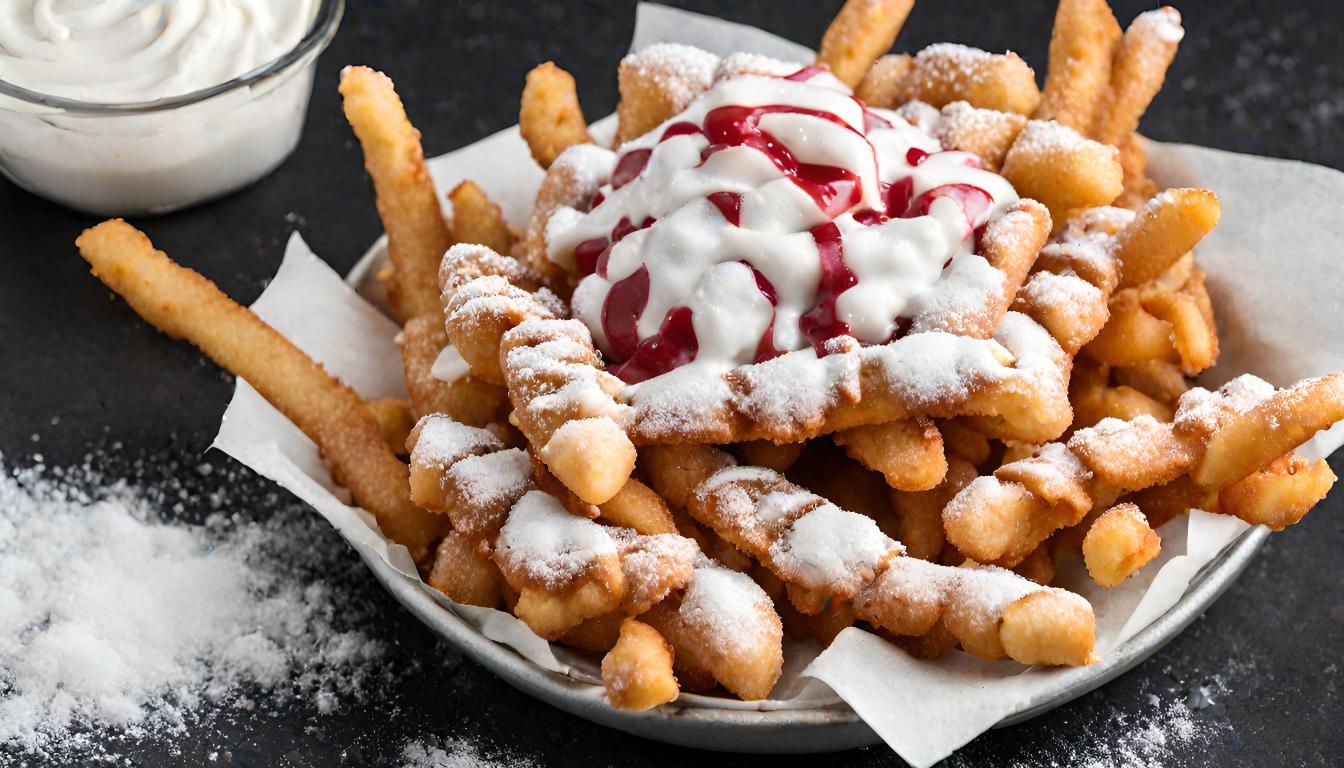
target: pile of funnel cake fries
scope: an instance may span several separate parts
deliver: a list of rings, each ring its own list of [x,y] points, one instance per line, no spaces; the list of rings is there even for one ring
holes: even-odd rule
[[[545,173],[527,229],[517,232],[471,180],[452,190],[446,217],[413,129],[388,77],[364,67],[346,68],[339,86],[388,232],[387,309],[399,324],[408,400],[366,401],[199,274],[177,265],[122,220],[100,223],[77,240],[94,273],[163,333],[187,340],[253,386],[316,443],[333,474],[390,540],[409,549],[427,583],[459,603],[507,609],[543,638],[599,654],[607,696],[615,707],[646,708],[716,686],[744,699],[767,698],[780,673],[784,633],[826,642],[856,623],[925,658],[957,648],[984,659],[1008,657],[1024,664],[1081,665],[1094,661],[1095,617],[1087,600],[1051,585],[1057,559],[1077,552],[1100,585],[1118,585],[1160,552],[1159,525],[1195,507],[1277,529],[1296,523],[1333,485],[1332,470],[1293,451],[1344,415],[1344,373],[1278,388],[1244,375],[1211,392],[1189,381],[1215,361],[1219,346],[1205,278],[1191,251],[1219,220],[1218,199],[1204,189],[1156,189],[1135,131],[1184,34],[1173,8],[1144,12],[1123,31],[1103,0],[1060,0],[1043,88],[1022,58],[950,44],[888,55],[913,0],[849,0],[824,34],[816,62],[790,62],[659,44],[625,57],[618,71],[620,102],[614,141],[596,141],[580,108],[573,77],[550,62],[529,72],[522,96],[519,131]]]

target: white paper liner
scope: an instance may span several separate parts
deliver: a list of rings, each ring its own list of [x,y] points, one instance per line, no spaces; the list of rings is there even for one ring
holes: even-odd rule
[[[1333,331],[1344,286],[1344,270],[1334,265],[1344,241],[1344,222],[1322,202],[1344,197],[1344,174],[1320,167],[1186,146],[1150,143],[1150,169],[1164,186],[1194,185],[1211,187],[1222,200],[1223,222],[1199,249],[1218,312],[1223,352],[1212,383],[1249,370],[1279,384],[1344,367],[1344,341]],[[809,708],[833,703],[837,692],[892,748],[917,768],[931,765],[1004,718],[1024,710],[1036,694],[1090,674],[1090,669],[1026,669],[1010,662],[984,663],[956,651],[937,662],[916,661],[871,633],[851,627],[818,656],[816,647],[790,644],[785,674],[771,701],[751,703],[716,697],[683,696],[683,703],[734,709]],[[293,234],[279,272],[253,307],[265,320],[367,398],[405,395],[394,325],[355,292]],[[383,539],[369,514],[348,504],[348,493],[334,484],[313,443],[240,379],[214,445],[314,506],[361,554],[371,552],[407,578],[421,583],[406,550]],[[1080,566],[1062,568],[1061,582],[1089,599],[1097,611],[1098,653],[1114,649],[1178,602],[1194,574],[1249,528],[1237,519],[1195,511],[1162,527],[1163,554],[1120,587],[1105,591],[1087,579]],[[429,162],[435,184],[444,192],[468,177],[481,185],[514,225],[525,224],[541,175],[514,127]],[[632,50],[661,40],[691,44],[722,54],[745,50],[803,62],[812,59],[810,50],[756,29],[646,3],[639,6]],[[508,646],[540,668],[591,681],[597,680],[591,660],[542,640],[508,613],[454,604],[424,584],[420,586],[490,639]],[[1338,429],[1319,435],[1302,453],[1312,457],[1326,456],[1344,440]],[[611,135],[610,117],[595,126],[595,135]]]

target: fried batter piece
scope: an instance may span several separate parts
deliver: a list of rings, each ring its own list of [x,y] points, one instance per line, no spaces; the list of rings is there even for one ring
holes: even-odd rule
[[[633,618],[627,618],[620,625],[619,637],[614,646],[604,657],[601,664],[601,674],[608,700],[617,708],[636,710],[650,709],[673,700],[679,695],[679,689],[673,671],[674,662],[673,647],[654,628]]]
[[[549,61],[532,69],[527,75],[521,98],[519,129],[537,163],[544,169],[549,168],[558,156],[571,146],[591,142],[586,121],[579,103],[575,80],[569,73]]]
[[[896,634],[925,635],[940,618],[969,652],[987,658],[1010,656],[1026,663],[1081,664],[1091,661],[1093,617],[1086,601],[1058,590],[1047,590],[1009,572],[993,569],[954,569],[902,556],[903,546],[881,533],[871,519],[839,508],[764,468],[727,466],[700,478],[687,506],[693,517],[757,560],[786,584],[790,601],[800,612],[817,614],[831,602],[853,604],[857,617]],[[698,451],[706,456],[694,464],[706,470],[723,461],[710,456],[716,449],[701,447]],[[645,450],[649,462],[660,462],[662,447]],[[673,450],[667,457],[681,467],[688,464]]]
[[[390,78],[367,67],[346,67],[341,74],[340,88],[346,116],[363,149],[366,167],[374,186],[378,211],[388,236],[388,251],[392,269],[388,288],[389,300],[394,316],[400,321],[440,310],[432,279],[437,263],[451,243],[451,236],[425,163],[419,133],[410,122]]]
[[[1194,506],[1235,515],[1241,512],[1255,525],[1270,520],[1281,526],[1289,524],[1329,489],[1327,468],[1281,474],[1293,478],[1294,492],[1280,497],[1267,486],[1258,504],[1235,503],[1222,510],[1216,502],[1222,492],[1298,447],[1315,433],[1344,418],[1344,374],[1334,374],[1279,390],[1247,374],[1213,392],[1195,387],[1181,396],[1174,421],[1165,424],[1145,415],[1126,422],[1111,418],[1075,433],[1068,442],[1045,445],[1035,457],[1003,466],[990,477],[978,478],[955,497],[942,514],[948,539],[958,550],[975,561],[1010,566],[1018,564],[1053,532],[1081,521],[1092,509],[1105,507],[1122,493],[1143,491],[1133,497],[1154,527]],[[1275,498],[1286,501],[1281,517],[1270,513]]]
[[[857,86],[879,57],[890,49],[914,4],[914,0],[848,0],[830,23],[822,38],[816,62],[828,67],[837,78],[852,88]]]
[[[586,503],[603,505],[620,491],[634,469],[636,450],[620,424],[628,420],[629,407],[616,399],[624,384],[601,369],[602,362],[586,327],[578,321],[532,319],[505,333],[500,353],[514,410],[513,418],[551,472]]]

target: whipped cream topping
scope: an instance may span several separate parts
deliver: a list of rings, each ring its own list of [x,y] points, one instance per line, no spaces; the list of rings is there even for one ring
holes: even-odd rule
[[[572,299],[575,315],[585,323],[621,378],[634,384],[688,365],[712,374],[810,347],[822,355],[826,341],[842,335],[875,345],[903,336],[924,303],[947,300],[935,289],[944,273],[964,272],[970,259],[988,267],[974,252],[978,230],[1018,199],[1006,179],[981,169],[974,154],[943,151],[938,141],[894,112],[869,109],[824,69],[807,67],[782,76],[740,75],[720,80],[679,115],[595,165],[612,169],[587,212],[561,211],[547,228],[549,258],[584,275]]]
[[[299,43],[313,19],[318,0],[0,0],[0,79],[48,95],[105,103],[140,102],[180,95],[228,81],[280,57]]]

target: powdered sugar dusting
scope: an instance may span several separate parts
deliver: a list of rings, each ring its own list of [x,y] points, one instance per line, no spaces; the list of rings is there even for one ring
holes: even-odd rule
[[[715,420],[717,413],[725,409],[733,396],[728,382],[721,376],[705,376],[693,366],[684,366],[657,378],[623,388],[621,398],[630,402],[634,406],[640,431],[648,434],[669,436],[691,432],[704,424]]]
[[[545,288],[530,292],[514,285],[503,275],[485,275],[474,279],[458,288],[446,304],[445,309],[449,324],[460,322],[472,323],[482,318],[498,316],[537,318],[563,318],[569,313],[566,305],[554,294]]]
[[[505,571],[517,571],[546,590],[562,590],[585,573],[603,557],[616,557],[616,547],[606,528],[588,519],[570,514],[557,499],[540,491],[530,491],[514,507],[500,532],[495,553]]]
[[[1115,234],[1134,219],[1134,212],[1119,208],[1105,206],[1089,209],[1081,216],[1070,219],[1058,237],[1042,249],[1037,263],[1060,275],[1075,274],[1087,282],[1108,292],[1114,288],[1119,278],[1119,261],[1114,255],[1116,243]]]
[[[886,569],[865,593],[864,599],[872,604],[957,605],[971,614],[996,619],[1009,604],[1029,594],[1047,589],[1010,571],[995,566],[949,567],[914,558],[901,557],[891,560]],[[1081,598],[1061,590],[1050,590],[1054,592],[1087,603]]]
[[[616,161],[616,154],[610,150],[595,144],[577,144],[568,148],[558,156],[555,163],[569,172],[572,182],[578,187],[576,198],[590,198],[610,177]]]
[[[577,321],[531,319],[522,323],[506,335],[506,341],[512,336],[531,337],[547,339],[536,344],[516,346],[507,351],[506,362],[511,386],[536,389],[538,394],[527,402],[526,408],[539,414],[554,413],[578,414],[574,418],[606,416],[620,423],[629,417],[630,407],[616,401],[612,393],[620,390],[620,382],[596,367],[598,360],[586,326]]]
[[[743,466],[721,469],[700,486],[693,502],[702,515],[712,515],[711,527],[728,537],[733,543],[749,553],[761,556],[767,552],[774,537],[788,524],[822,502],[821,497],[783,483],[779,475],[771,470],[757,467]]]
[[[1104,301],[1104,297],[1099,289],[1075,275],[1062,275],[1049,272],[1036,272],[1023,287],[1019,295],[1036,306],[1044,306],[1074,313],[1082,313]]]
[[[1092,478],[1092,474],[1063,443],[1053,442],[1041,446],[1034,455],[1003,466],[996,470],[995,476],[1001,479],[1019,482],[1048,503],[1069,502],[1076,508],[1084,510],[1091,507],[1092,500],[1085,486]]]
[[[946,104],[941,111],[941,119],[933,134],[943,142],[945,146],[949,146],[947,138],[951,136],[978,135],[1000,129],[1007,125],[1018,121],[1022,118],[1015,114],[992,109],[978,108],[965,101],[957,101]]]
[[[704,637],[714,654],[730,658],[753,652],[767,644],[778,621],[773,604],[763,590],[749,576],[714,565],[703,564],[695,569],[680,607],[680,618]]]
[[[446,251],[440,263],[438,275],[439,285],[445,299],[450,298],[459,288],[478,277],[488,274],[507,276],[521,275],[525,270],[521,263],[509,256],[500,255],[486,245],[471,243],[456,243]]]
[[[1111,462],[1134,465],[1147,461],[1155,446],[1163,445],[1170,441],[1163,439],[1169,432],[1170,426],[1159,421],[1149,414],[1142,414],[1128,421],[1107,417],[1091,427],[1078,430],[1069,438],[1068,445],[1086,456],[1105,456]]]
[[[984,50],[956,43],[943,42],[930,45],[921,50],[916,56],[916,71],[922,70],[937,74],[942,77],[953,76],[960,78],[975,78],[983,69],[982,65],[993,55]]]
[[[735,369],[730,376],[742,383],[735,394],[735,407],[759,423],[788,425],[799,424],[823,412],[836,402],[842,390],[858,391],[859,356],[855,354],[836,354],[818,358],[812,349],[803,349],[760,363]]]
[[[997,303],[1005,291],[1006,274],[993,266],[979,254],[959,254],[944,272],[938,282],[916,301],[916,324],[928,327],[946,327],[956,319],[987,315],[991,306]],[[1013,231],[1011,227],[996,226],[1012,218],[1016,213],[1009,213],[989,225],[1004,233]]]
[[[620,67],[634,69],[644,78],[651,78],[658,86],[663,94],[672,102],[673,112],[679,112],[697,95],[707,89],[713,81],[719,57],[696,47],[673,43],[657,43],[624,57]]]
[[[466,426],[442,414],[430,414],[421,418],[412,432],[411,439],[413,446],[411,453],[411,463],[446,468],[468,456],[503,449],[504,445],[500,439],[487,430]]]
[[[640,535],[630,529],[614,528],[610,532],[619,549],[625,585],[624,604],[642,610],[662,601],[671,591],[686,585],[701,554],[697,545],[693,540],[674,534]]]
[[[1219,427],[1229,415],[1243,413],[1260,403],[1275,392],[1273,385],[1251,374],[1245,374],[1233,379],[1214,392],[1198,387],[1193,388],[1182,395],[1179,401],[1174,422],[1182,427],[1210,433]]]
[[[959,599],[977,614],[997,617],[1011,603],[1029,594],[1047,589],[1011,571],[995,566],[978,566],[955,569],[952,574]],[[1057,593],[1079,599],[1083,599],[1063,590],[1050,590]]]
[[[513,448],[483,455],[466,457],[452,465],[446,474],[447,481],[454,485],[463,502],[472,507],[484,508],[518,500],[532,485],[532,475],[531,462],[525,450]]]
[[[795,521],[770,547],[770,558],[786,581],[803,587],[828,591],[845,596],[853,596],[863,586],[873,579],[879,566],[888,558],[903,551],[902,547],[882,533],[873,518],[847,511],[828,503],[813,509]]]
[[[928,409],[938,404],[965,399],[972,385],[1009,376],[1009,371],[997,361],[988,345],[983,341],[940,332],[931,332],[913,335],[894,343],[862,350],[863,356],[880,364],[891,387],[914,411]]]
[[[804,66],[797,62],[790,62],[754,53],[738,52],[727,55],[719,61],[716,67],[714,77],[715,82],[732,77],[749,74],[782,77],[798,71]]]
[[[1118,150],[1113,147],[1106,147],[1087,138],[1073,128],[1052,120],[1030,120],[1014,142],[1013,151],[1026,151],[1038,156],[1057,157],[1074,154],[1083,148],[1098,149],[1107,148],[1112,155],[1118,156]]]

